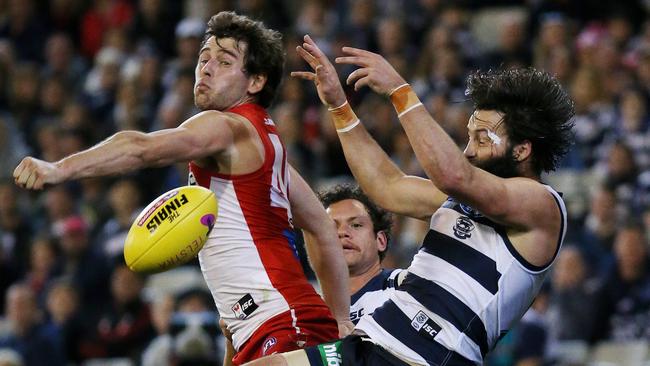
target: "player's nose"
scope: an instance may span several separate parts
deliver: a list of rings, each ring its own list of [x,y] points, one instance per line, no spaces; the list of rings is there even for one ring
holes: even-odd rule
[[[468,160],[470,158],[472,158],[476,156],[476,149],[471,145],[473,144],[468,143],[465,148],[463,152],[466,158],[467,156]]]

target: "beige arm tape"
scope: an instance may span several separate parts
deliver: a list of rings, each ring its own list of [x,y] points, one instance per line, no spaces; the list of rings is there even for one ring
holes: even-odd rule
[[[286,360],[287,366],[310,366],[309,360],[306,353],[303,349],[293,351],[279,354]]]
[[[341,133],[350,131],[352,129],[357,126],[360,122],[356,115],[349,104],[346,100],[342,105],[335,108],[330,108],[327,110],[331,113],[337,132]]]
[[[392,91],[390,95],[390,99],[399,117],[401,117],[415,108],[422,105],[418,97],[409,84],[403,84]]]

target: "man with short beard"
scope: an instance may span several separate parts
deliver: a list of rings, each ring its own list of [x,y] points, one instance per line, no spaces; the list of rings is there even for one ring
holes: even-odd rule
[[[232,362],[238,364],[269,354],[310,346],[347,334],[353,328],[349,318],[348,274],[333,223],[308,185],[288,163],[285,148],[279,138],[275,124],[266,111],[272,101],[283,74],[284,54],[281,35],[258,22],[231,12],[221,12],[210,19],[201,46],[195,71],[194,102],[202,111],[175,128],[146,133],[135,131],[121,131],[93,147],[53,163],[27,157],[15,168],[14,177],[17,184],[28,189],[42,189],[45,185],[83,178],[119,174],[151,166],[162,166],[190,160],[190,184],[198,184],[214,191],[219,204],[219,213],[208,239],[199,256],[202,271],[220,314],[232,336],[236,354]],[[293,224],[304,231],[311,263],[320,281],[327,306],[305,277],[296,253]]]
[[[469,141],[463,153],[427,111],[409,85],[382,56],[365,50],[343,47],[343,56],[336,59],[337,63],[359,66],[346,80],[357,90],[364,86],[390,98],[401,124],[428,179],[405,175],[371,137],[348,103],[335,68],[310,37],[306,36],[297,51],[313,70],[291,74],[314,82],[322,102],[328,106],[349,166],[361,188],[381,207],[391,212],[430,221],[430,228],[404,279],[385,303],[357,324],[354,334],[335,342],[258,360],[251,365],[379,365],[481,365],[486,355],[521,317],[531,304],[561,246],[566,230],[566,210],[560,194],[540,181],[541,172],[553,170],[570,145],[573,103],[557,81],[545,73],[531,69],[476,72],[468,78],[467,94],[474,103],[475,109],[468,122]],[[441,207],[437,202],[446,195],[447,199]]]

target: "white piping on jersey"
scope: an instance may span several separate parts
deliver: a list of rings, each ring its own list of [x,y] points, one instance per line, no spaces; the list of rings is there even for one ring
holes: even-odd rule
[[[293,326],[296,330],[296,334],[300,334],[301,332],[300,327],[297,326],[297,318],[296,316],[295,311],[292,307],[290,310],[290,312],[292,319],[292,328]]]

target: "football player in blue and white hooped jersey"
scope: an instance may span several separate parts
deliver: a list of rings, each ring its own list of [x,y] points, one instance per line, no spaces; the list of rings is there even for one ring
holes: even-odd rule
[[[343,249],[345,258],[349,271],[349,291],[351,298],[350,319],[356,325],[363,315],[372,314],[376,308],[384,303],[388,298],[388,294],[395,286],[402,270],[382,268],[381,263],[385,256],[388,249],[391,236],[392,215],[375,204],[364,194],[358,186],[350,184],[341,184],[319,193],[319,197],[329,215],[335,222],[339,239]]]
[[[486,354],[521,317],[531,304],[561,246],[566,230],[566,210],[560,194],[540,181],[541,172],[553,170],[570,145],[573,113],[573,103],[558,81],[546,73],[532,69],[517,69],[473,73],[467,80],[467,96],[474,102],[475,110],[468,120],[469,140],[463,153],[428,112],[407,83],[381,55],[345,46],[335,62],[359,66],[346,80],[357,90],[364,86],[389,97],[427,179],[405,175],[390,159],[364,127],[349,105],[335,69],[310,37],[305,36],[303,45],[296,50],[313,70],[291,74],[315,82],[321,101],[328,106],[349,166],[360,186],[374,202],[388,211],[419,218],[430,218],[430,229],[418,253],[414,256],[405,279],[390,295],[388,301],[358,323],[354,334],[336,342],[260,360],[260,365],[313,365],[336,364],[340,360],[343,365],[481,365]],[[435,204],[441,196],[449,197],[442,207]]]

